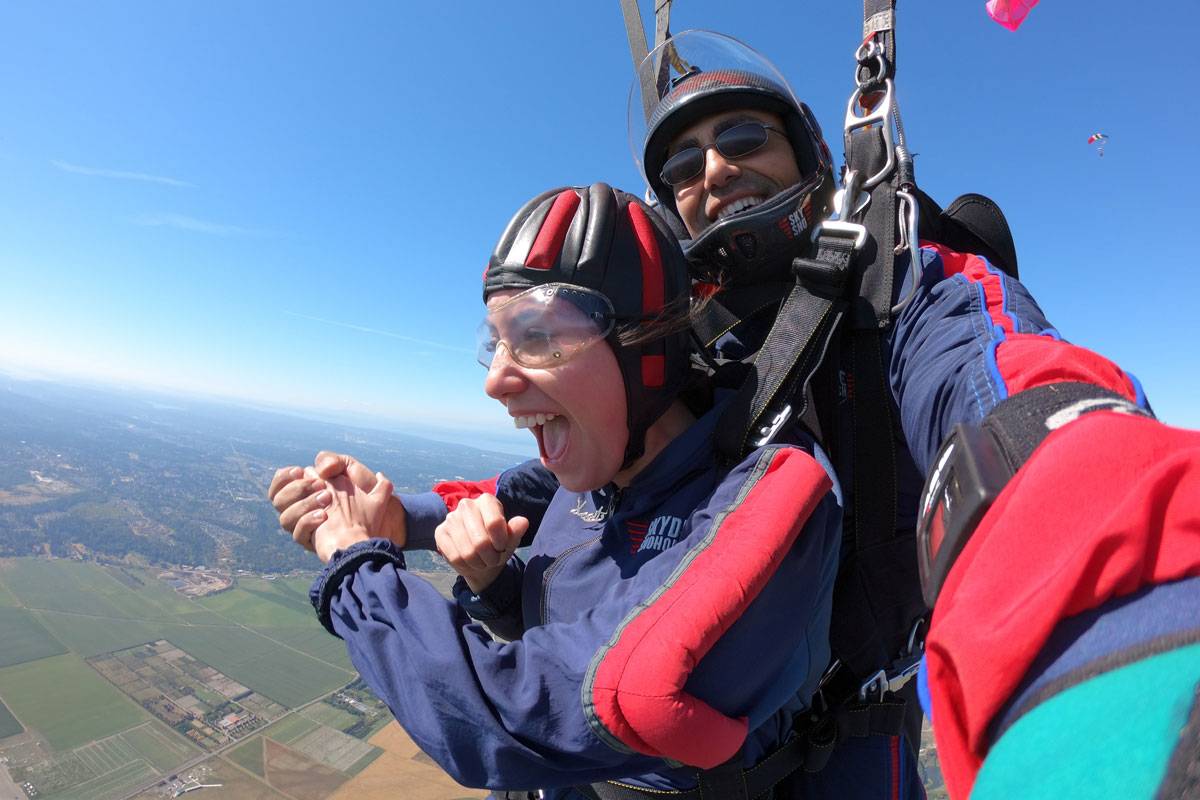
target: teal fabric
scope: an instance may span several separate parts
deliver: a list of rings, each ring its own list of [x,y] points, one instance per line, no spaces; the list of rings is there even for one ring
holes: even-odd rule
[[[1121,798],[1125,800],[1151,800],[1163,779],[1180,733],[1190,713],[1200,681],[1200,643],[1149,657],[1096,677],[1056,695],[1020,718],[991,749],[976,779],[971,800],[1095,798]]]

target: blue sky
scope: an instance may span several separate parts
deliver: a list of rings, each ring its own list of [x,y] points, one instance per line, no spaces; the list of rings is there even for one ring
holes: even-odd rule
[[[528,197],[554,185],[602,180],[640,192],[625,133],[625,107],[632,71],[617,0],[489,3],[205,2],[7,3],[0,12],[0,364],[249,399],[265,405],[339,411],[350,419],[502,430],[511,423],[481,392],[483,373],[470,352],[481,308],[478,281],[489,250],[511,213]],[[1016,34],[988,20],[982,0],[925,0],[900,7],[899,97],[919,182],[942,203],[967,190],[989,194],[1003,206],[1014,229],[1023,278],[1066,338],[1105,353],[1139,376],[1165,421],[1200,428],[1200,378],[1193,346],[1195,187],[1200,174],[1189,86],[1171,84],[1200,71],[1200,58],[1177,27],[1194,12],[1194,0],[1139,5],[1043,0]],[[751,3],[675,1],[673,28],[709,27],[741,38],[771,57],[813,108],[837,153],[861,4],[763,0]],[[1085,141],[1096,130],[1112,137],[1102,160]]]

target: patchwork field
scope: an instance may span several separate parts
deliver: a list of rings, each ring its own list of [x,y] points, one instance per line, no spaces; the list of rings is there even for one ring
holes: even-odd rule
[[[385,727],[369,741],[383,753],[359,774],[341,787],[331,800],[389,800],[399,797],[409,800],[468,800],[487,797],[488,792],[459,786],[417,748],[415,744],[399,725],[393,721]]]
[[[182,733],[195,734],[220,755],[187,771],[224,784],[223,788],[205,790],[205,797],[323,800],[368,776],[382,787],[379,766],[387,754],[367,740],[391,719],[387,711],[358,681],[341,642],[320,629],[306,599],[310,579],[238,577],[232,588],[200,598],[178,593],[151,569],[63,560],[0,559],[0,754],[14,778],[34,784],[39,800],[124,798],[147,784],[157,786],[141,796],[163,798],[186,787],[185,774],[174,784],[161,782],[204,753]],[[476,796],[458,788],[418,753],[404,759],[407,778],[393,775],[392,796],[443,798]]]
[[[86,798],[100,800],[125,796],[132,786],[148,781],[184,762],[198,753],[172,733],[151,722],[117,735],[62,753],[36,764],[13,768],[14,777],[23,782],[28,781],[36,786],[41,797]]]
[[[286,648],[250,630],[242,628],[212,628],[192,627],[175,629],[168,638],[174,644],[223,673],[288,708],[294,708],[330,692],[354,678],[355,673],[319,660],[298,650]]]

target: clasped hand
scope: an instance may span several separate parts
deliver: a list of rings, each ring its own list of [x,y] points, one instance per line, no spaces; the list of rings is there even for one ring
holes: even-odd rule
[[[402,548],[407,539],[403,504],[392,494],[393,484],[380,473],[373,472],[351,456],[321,451],[317,456],[312,467],[282,467],[274,475],[267,495],[278,513],[280,526],[291,535],[297,544],[315,553],[324,563],[338,550],[368,538],[385,538]]]
[[[324,563],[338,550],[369,538],[384,538],[403,548],[407,540],[404,505],[393,493],[392,482],[348,455],[321,451],[311,467],[290,466],[276,470],[267,494],[279,516],[279,524],[301,546],[316,553]],[[500,499],[487,493],[461,500],[435,531],[435,543],[439,552],[475,593],[483,590],[498,576],[530,527],[527,519],[519,516],[506,520]]]

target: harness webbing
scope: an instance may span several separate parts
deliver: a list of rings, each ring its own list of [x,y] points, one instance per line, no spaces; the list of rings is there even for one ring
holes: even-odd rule
[[[805,389],[822,360],[831,337],[841,320],[845,305],[843,295],[854,249],[852,240],[836,236],[821,236],[814,259],[795,259],[794,267],[797,277],[753,363],[752,368],[723,414],[717,435],[717,450],[725,460],[735,461],[763,440],[769,440],[786,421],[804,415],[809,394]]]

